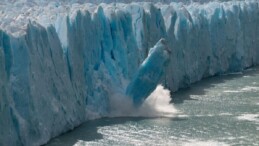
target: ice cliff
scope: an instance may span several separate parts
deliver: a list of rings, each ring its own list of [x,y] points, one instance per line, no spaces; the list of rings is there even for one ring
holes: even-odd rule
[[[181,3],[135,3],[125,4],[121,3],[101,4],[58,2],[22,1],[10,2],[0,1],[0,145],[6,146],[24,145],[31,146],[44,144],[51,138],[72,129],[88,119],[108,115],[111,105],[108,98],[116,94],[129,95],[121,98],[131,98],[136,105],[140,104],[159,82],[172,91],[189,86],[189,85],[206,77],[229,72],[241,71],[246,68],[259,64],[259,2],[255,0],[247,1],[211,2],[202,4],[196,3],[187,4]]]

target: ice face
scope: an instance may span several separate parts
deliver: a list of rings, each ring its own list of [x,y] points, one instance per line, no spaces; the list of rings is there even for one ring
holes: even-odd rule
[[[40,145],[45,143],[51,138],[71,129],[89,119],[108,115],[111,108],[110,97],[116,95],[128,96],[133,99],[135,105],[139,106],[158,84],[162,84],[173,92],[187,86],[206,77],[229,72],[239,71],[259,63],[259,26],[259,14],[258,1],[250,1],[210,2],[205,4],[193,3],[187,5],[183,3],[131,3],[91,4],[71,2],[21,1],[10,2],[0,1],[0,127],[0,145]],[[166,45],[160,41],[161,37],[166,39]]]

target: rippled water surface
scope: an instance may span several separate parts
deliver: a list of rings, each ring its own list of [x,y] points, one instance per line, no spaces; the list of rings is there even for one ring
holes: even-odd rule
[[[70,132],[52,140],[47,146],[70,146],[74,145],[78,146],[91,145],[145,145],[204,145],[248,145],[252,146],[259,145],[259,67],[239,74],[225,75],[206,79],[191,86],[191,88],[183,90],[173,94],[173,105],[179,112],[174,117],[170,118],[105,118],[86,122],[81,126]]]

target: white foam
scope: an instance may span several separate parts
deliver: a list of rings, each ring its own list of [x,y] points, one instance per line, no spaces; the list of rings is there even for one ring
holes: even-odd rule
[[[247,86],[245,86],[245,87],[240,90],[247,92],[256,91],[258,91],[259,89],[259,87]]]
[[[237,117],[238,120],[242,120],[256,122],[258,125],[259,123],[259,113],[255,114],[243,114]]]
[[[245,87],[238,90],[226,90],[222,92],[227,93],[234,93],[249,92],[254,92],[259,91],[259,87],[253,86],[245,86]]]
[[[182,144],[182,146],[229,146],[226,144],[221,142],[213,141],[205,141],[193,140],[189,140],[189,141]]]
[[[223,116],[230,116],[234,114],[229,113],[221,113],[218,115]]]
[[[230,90],[226,90],[222,92],[226,93],[240,93],[242,91]]]
[[[131,100],[127,97],[123,97],[123,95],[118,93],[110,98],[111,109],[112,107],[109,117],[175,117],[178,112],[172,104],[171,102],[170,104],[171,99],[170,95],[170,91],[166,89],[161,85],[158,85],[157,87],[139,108],[137,108],[133,105]]]

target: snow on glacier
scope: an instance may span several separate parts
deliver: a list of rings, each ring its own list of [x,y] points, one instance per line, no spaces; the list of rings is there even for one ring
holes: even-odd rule
[[[193,3],[189,4],[181,3],[158,3],[136,2],[127,4],[121,3],[99,4],[68,2],[48,1],[13,1],[9,2],[1,0],[0,5],[0,128],[0,145],[40,145],[45,143],[51,138],[72,129],[88,119],[104,116],[108,116],[113,109],[111,101],[113,96],[131,99],[136,105],[141,104],[144,99],[155,89],[156,85],[161,84],[172,91],[176,91],[204,78],[215,75],[238,71],[259,64],[259,2],[254,0],[222,2]],[[166,53],[158,53],[158,58],[152,59],[152,52],[156,52],[157,44],[162,37],[167,41]],[[152,74],[152,84],[143,81],[146,74]],[[139,87],[141,81],[143,86]]]

